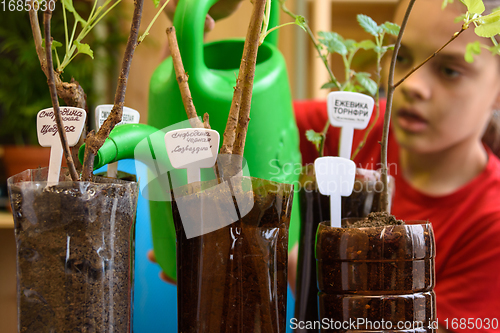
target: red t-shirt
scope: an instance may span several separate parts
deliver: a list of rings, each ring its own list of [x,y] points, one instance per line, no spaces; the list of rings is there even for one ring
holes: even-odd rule
[[[457,191],[449,195],[434,197],[421,193],[405,181],[398,169],[399,153],[398,144],[390,134],[388,150],[388,171],[395,179],[395,193],[392,204],[392,213],[398,218],[406,221],[429,220],[434,228],[436,247],[436,256],[435,260],[437,313],[440,324],[452,331],[487,332],[500,332],[500,160],[488,150],[489,160],[483,172]],[[304,164],[313,162],[318,156],[314,145],[305,138],[305,130],[312,129],[319,133],[323,128],[327,119],[325,101],[296,101],[294,105],[297,124],[299,129],[301,150]],[[383,113],[386,105],[381,105],[381,114],[369,136],[366,145],[354,160],[358,166],[367,169],[378,169],[380,165],[380,142],[382,135]],[[325,156],[336,156],[338,151],[339,129],[330,127],[326,137]],[[353,143],[353,152],[364,135],[364,131],[355,131]],[[469,317],[473,322],[472,329],[467,329]],[[489,320],[490,329],[484,329]],[[483,328],[477,328],[482,321]],[[372,122],[376,115],[373,111]]]

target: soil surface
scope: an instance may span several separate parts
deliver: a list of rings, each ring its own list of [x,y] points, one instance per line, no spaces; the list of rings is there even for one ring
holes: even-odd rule
[[[378,227],[394,225],[404,225],[405,223],[401,220],[396,219],[393,215],[389,214],[386,212],[372,212],[364,219],[354,222],[355,223],[345,225],[344,227],[349,228],[357,228],[374,227]]]

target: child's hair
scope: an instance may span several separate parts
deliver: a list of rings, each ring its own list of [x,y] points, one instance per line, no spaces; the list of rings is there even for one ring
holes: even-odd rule
[[[489,147],[495,154],[500,157],[500,110],[495,110],[490,120],[486,130],[482,138],[483,143]],[[494,10],[500,7],[500,0],[483,0],[486,9],[483,14],[485,15],[490,13]],[[498,36],[496,36],[498,42]],[[500,62],[500,56],[499,59]]]

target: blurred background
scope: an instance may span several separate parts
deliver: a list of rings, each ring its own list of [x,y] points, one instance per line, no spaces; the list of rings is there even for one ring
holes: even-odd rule
[[[29,168],[48,165],[49,148],[39,148],[36,138],[36,112],[51,105],[48,87],[36,55],[27,11],[8,11],[8,0],[0,10],[0,333],[17,333],[16,281],[15,274],[15,247],[12,216],[8,209],[6,179],[10,176]],[[72,77],[79,81],[87,95],[88,110],[92,113],[98,104],[112,103],[121,59],[129,28],[133,7],[133,0],[123,0],[84,42],[90,44],[94,52],[94,60],[84,55],[78,55],[63,73],[63,81],[70,81]],[[315,35],[319,31],[334,31],[346,38],[360,40],[370,38],[357,24],[356,14],[366,14],[380,24],[391,19],[397,0],[287,0],[287,6],[292,12],[305,16]],[[328,74],[306,33],[297,26],[292,25],[279,29],[279,48],[286,60],[293,99],[324,99],[329,91],[320,87],[328,81]],[[154,25],[149,35],[136,50],[133,60],[127,88],[125,105],[141,112],[141,123],[147,123],[149,80],[156,67],[161,63],[166,42],[165,29],[172,24],[167,16],[162,14]],[[206,41],[245,36],[252,5],[246,0],[238,11],[230,17],[217,22],[214,30],[207,34]],[[54,28],[63,23],[58,1],[52,24],[54,40],[64,40],[63,32]],[[373,69],[373,57],[360,55],[353,65],[353,69],[368,71]],[[152,1],[146,0],[142,20],[143,31],[157,12]],[[330,63],[336,76],[344,77],[340,57],[331,56]],[[93,5],[91,1],[75,0],[74,5],[80,13],[88,13]],[[281,23],[292,21],[288,15],[281,13]]]

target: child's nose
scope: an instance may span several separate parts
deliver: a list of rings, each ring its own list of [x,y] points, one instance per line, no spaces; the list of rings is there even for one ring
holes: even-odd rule
[[[424,100],[431,98],[432,94],[432,83],[430,79],[431,78],[429,74],[424,67],[423,67],[418,70],[410,75],[401,83],[398,89],[401,89],[403,94],[407,99],[411,101]]]

